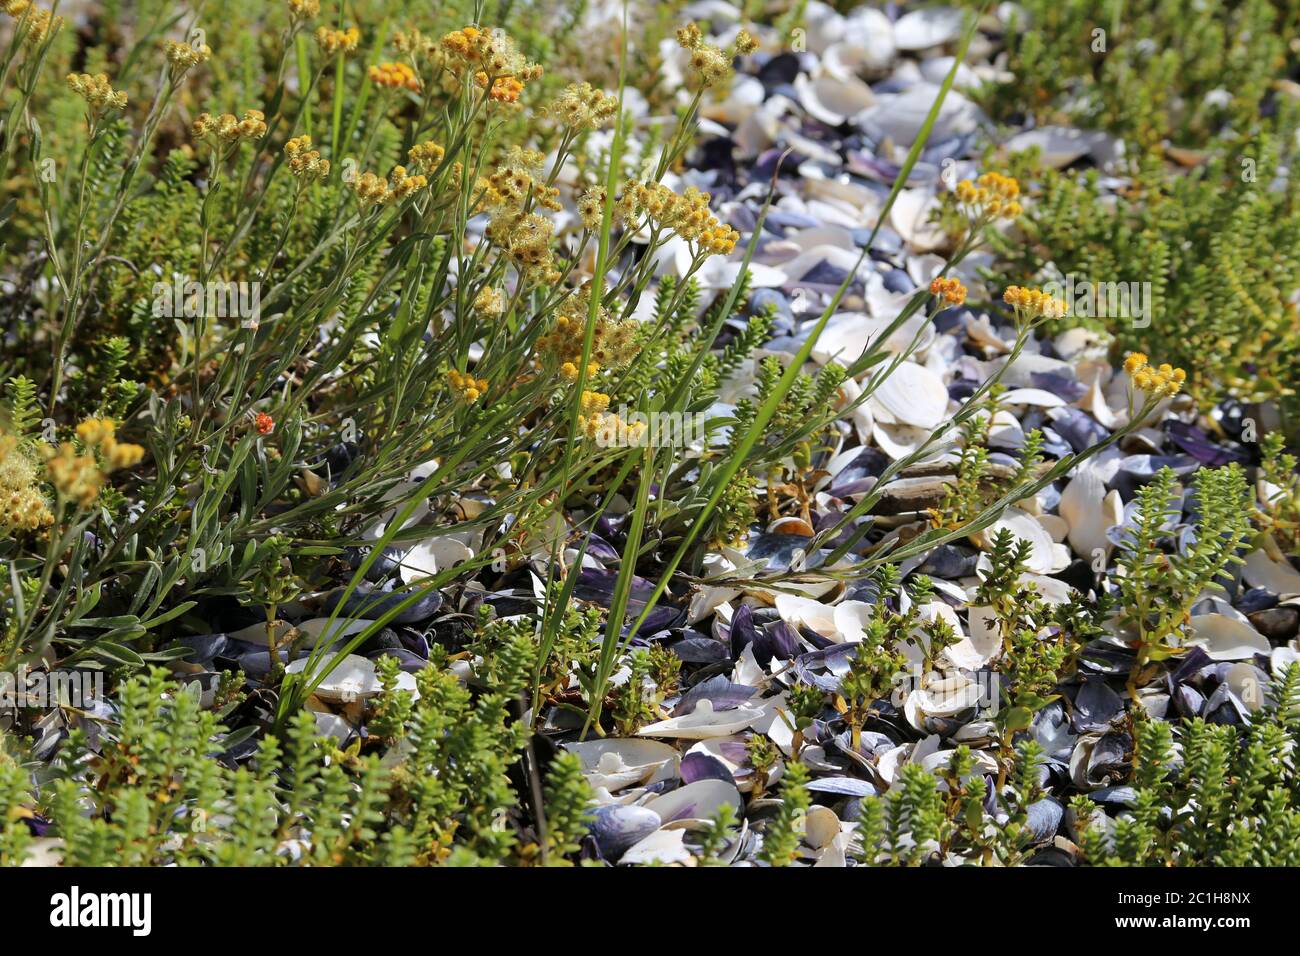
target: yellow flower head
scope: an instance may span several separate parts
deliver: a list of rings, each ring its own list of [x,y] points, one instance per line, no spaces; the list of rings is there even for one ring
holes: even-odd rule
[[[212,54],[211,48],[205,43],[201,43],[196,46],[191,44],[177,41],[166,41],[166,58],[169,64],[169,69],[172,80],[176,82],[195,66],[203,63],[210,59]]]
[[[1177,394],[1186,378],[1184,369],[1174,367],[1167,363],[1163,363],[1157,367],[1151,367],[1145,354],[1137,352],[1129,355],[1124,364],[1124,369],[1129,375],[1134,387],[1155,397],[1171,397]]]
[[[64,22],[62,16],[52,16],[50,11],[40,7],[36,7],[28,0],[3,0],[1,8],[21,25],[26,17],[26,30],[22,38],[22,45],[28,47],[37,45],[60,30]]]
[[[368,71],[369,79],[378,86],[388,89],[404,89],[414,92],[419,92],[421,88],[420,82],[414,71],[409,65],[399,62],[387,62],[371,66]]]
[[[936,277],[930,284],[930,292],[949,306],[959,306],[965,302],[967,295],[967,289],[960,280],[953,278]]]
[[[76,93],[86,100],[92,112],[96,113],[109,109],[124,109],[127,104],[127,93],[114,91],[106,74],[102,73],[94,75],[69,73],[66,78],[67,85]]]
[[[448,382],[454,392],[464,401],[471,404],[475,402],[486,393],[489,387],[489,382],[485,379],[476,379],[472,376],[465,374],[453,369],[447,373]]]
[[[320,0],[286,0],[289,9],[292,22],[296,23],[314,18],[320,13]]]
[[[315,37],[318,46],[326,56],[333,56],[339,54],[347,55],[356,51],[361,37],[359,29],[354,26],[343,30],[321,27],[316,30]]]
[[[445,149],[436,143],[429,141],[412,146],[408,151],[408,160],[415,169],[421,173],[430,174],[434,172],[442,162],[445,155]]]
[[[618,113],[618,98],[594,87],[589,82],[570,84],[555,99],[545,112],[558,118],[563,125],[573,130],[594,130],[610,124]]]
[[[1064,300],[1056,298],[1040,290],[1011,286],[1004,293],[1003,300],[1015,310],[1018,319],[1033,320],[1043,318],[1061,318],[1068,312],[1068,304]]]
[[[321,158],[319,151],[312,149],[311,136],[303,135],[290,140],[285,144],[284,151],[288,159],[288,166],[292,175],[302,179],[324,179],[328,177],[330,169],[330,161]]]
[[[1017,218],[1024,210],[1016,199],[1021,194],[1018,180],[995,172],[983,173],[973,184],[970,180],[961,180],[953,190],[957,199],[972,219],[996,218],[1009,219]]]

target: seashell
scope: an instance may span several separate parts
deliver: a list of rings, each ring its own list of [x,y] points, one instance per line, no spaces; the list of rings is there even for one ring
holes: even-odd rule
[[[685,829],[659,829],[642,839],[627,850],[618,861],[622,865],[675,864],[693,864],[694,858],[684,845]]]
[[[929,430],[907,425],[890,425],[875,421],[872,431],[873,442],[892,459],[896,461],[911,455],[927,442],[931,434]],[[947,447],[952,446],[952,440],[936,444],[933,456],[938,456]]]
[[[734,126],[740,123],[761,106],[766,98],[766,92],[761,81],[754,77],[743,75],[737,75],[725,100],[707,102],[701,106],[700,115],[708,119]]]
[[[1085,156],[1091,156],[1098,166],[1110,165],[1123,155],[1123,144],[1105,132],[1079,129],[1061,126],[1046,126],[1016,134],[1002,146],[1003,150],[1010,153],[1020,152],[1035,147],[1040,148],[1042,162],[1050,168],[1059,169],[1070,165]]]
[[[917,51],[924,50],[951,42],[961,35],[963,24],[963,15],[960,10],[949,7],[936,7],[916,10],[902,16],[894,25],[894,42],[900,51]]]
[[[913,362],[905,361],[897,366],[877,386],[869,399],[879,420],[881,409],[896,423],[931,430],[943,421],[949,402],[948,392],[942,381],[934,372]]]
[[[837,41],[823,51],[823,63],[833,60],[844,50],[850,51],[854,62],[859,68],[874,72],[882,71],[888,68],[896,56],[897,48],[894,37],[894,25],[884,13],[871,7],[859,7],[848,14],[843,25],[843,32]]]
[[[743,805],[739,792],[733,783],[712,779],[707,779],[694,782],[652,799],[642,806],[652,811],[667,825],[684,822],[703,823],[712,819],[723,804],[730,804],[740,817]]]
[[[349,654],[326,674],[331,662],[329,658],[322,658],[310,673],[308,680],[314,680],[318,674],[324,674],[313,693],[323,700],[350,703],[377,695],[382,689],[372,661],[355,654]],[[417,694],[415,678],[406,672],[399,672],[397,688]],[[286,672],[292,674],[304,673],[310,658],[303,658],[287,664]]]
[[[762,709],[743,705],[737,708],[715,712],[711,700],[705,699],[699,702],[691,713],[649,724],[638,731],[638,736],[660,736],[684,739],[703,739],[733,735],[747,728],[763,715]]]
[[[986,606],[970,607],[968,614],[969,633],[955,643],[944,649],[943,653],[954,666],[970,670],[977,670],[986,666],[1000,654],[1003,646],[996,619],[992,609]]]
[[[818,0],[812,0],[806,6],[804,18],[808,48],[812,53],[821,54],[833,43],[844,38],[845,18],[830,6]]]
[[[593,816],[590,827],[590,831],[602,856],[608,860],[616,860],[634,845],[660,828],[662,822],[657,812],[642,806],[630,806],[612,805],[599,808]]]
[[[979,684],[959,675],[953,675],[931,683],[910,693],[905,704],[909,718],[915,726],[920,726],[918,721],[912,719],[914,715],[920,717],[926,716],[941,717],[952,716],[974,707],[980,703],[982,692]]]
[[[402,558],[399,570],[399,575],[402,581],[407,584],[435,575],[439,570],[448,568],[472,559],[475,553],[462,542],[447,536],[435,538],[417,545],[407,552]]]
[[[1069,525],[1068,541],[1075,552],[1086,559],[1091,559],[1099,549],[1107,559],[1114,547],[1106,532],[1123,521],[1123,503],[1117,491],[1107,493],[1101,475],[1089,461],[1081,465],[1061,493],[1058,509],[1060,515]]]
[[[1269,677],[1252,664],[1242,662],[1231,665],[1225,673],[1224,680],[1231,693],[1243,704],[1248,712],[1258,711],[1268,702],[1267,689],[1270,684]]]
[[[887,140],[899,147],[906,148],[912,145],[924,124],[941,88],[938,84],[922,81],[914,84],[902,93],[877,96],[877,104],[856,117],[856,121],[867,135],[878,144]],[[930,141],[936,142],[973,132],[980,123],[980,111],[970,100],[955,90],[950,90],[943,102],[931,132]]]
[[[940,207],[936,194],[931,188],[904,189],[899,193],[890,212],[890,224],[914,251],[925,252],[943,248],[949,244],[949,238],[945,230],[937,223],[931,221],[931,217]]]
[[[1300,594],[1300,573],[1287,562],[1275,562],[1262,550],[1256,550],[1247,555],[1242,570],[1242,577],[1251,587],[1263,587],[1278,595]]]
[[[982,547],[988,548],[999,531],[1005,528],[1017,538],[1030,542],[1032,548],[1025,567],[1032,572],[1046,574],[1054,573],[1069,565],[1070,556],[1064,547],[1053,542],[1050,535],[1036,519],[1019,508],[1011,507],[987,529],[971,538]]]
[[[813,79],[801,75],[794,80],[794,87],[800,103],[809,114],[819,121],[833,127],[841,126],[851,117],[872,106],[876,100],[869,86],[854,77],[839,77],[823,71],[819,76]]]
[[[661,742],[629,738],[610,738],[599,740],[564,744],[566,749],[578,756],[585,776],[592,787],[603,787],[612,792],[634,784],[644,784],[675,776],[678,758],[677,749]]]
[[[873,605],[861,601],[849,600],[842,602],[834,607],[832,618],[834,630],[839,641],[847,643],[861,642],[865,637],[864,625],[869,622],[874,612]]]
[[[1191,634],[1186,641],[1187,646],[1200,646],[1212,660],[1225,661],[1249,659],[1256,654],[1270,655],[1272,648],[1266,639],[1248,624],[1223,614],[1212,613],[1192,616],[1189,623]]]
[[[788,594],[778,594],[775,600],[776,611],[784,622],[797,630],[803,626],[824,637],[838,636],[833,609],[817,601]]]
[[[818,849],[829,847],[841,831],[840,820],[833,810],[825,806],[813,805],[807,812],[804,824],[804,838],[809,846]]]

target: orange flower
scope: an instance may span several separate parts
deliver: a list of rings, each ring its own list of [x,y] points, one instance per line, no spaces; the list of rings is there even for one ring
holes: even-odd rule
[[[275,425],[274,419],[270,414],[263,412],[258,412],[255,417],[254,424],[257,431],[262,435],[268,435],[273,432]]]

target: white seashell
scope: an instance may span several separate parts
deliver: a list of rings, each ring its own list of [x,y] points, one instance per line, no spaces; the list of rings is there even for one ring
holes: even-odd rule
[[[940,717],[954,715],[977,705],[981,701],[982,691],[978,683],[971,681],[960,675],[954,675],[930,683],[925,687],[919,688],[908,695],[907,707],[914,706],[919,715]]]
[[[747,728],[763,715],[762,709],[743,705],[734,709],[715,712],[711,701],[706,699],[698,702],[694,710],[689,714],[653,723],[638,730],[638,736],[660,736],[684,739],[704,739],[731,735]]]
[[[900,460],[916,452],[930,438],[930,430],[904,425],[889,425],[876,421],[873,426],[872,437],[877,446],[893,460]],[[934,456],[941,454],[943,450],[951,445],[951,441],[936,443],[934,450]]]
[[[1069,564],[1068,550],[1063,563],[1057,549],[1065,551],[1063,547],[1055,544],[1046,530],[1034,517],[1017,508],[1011,507],[995,523],[977,536],[982,547],[988,547],[998,532],[1005,527],[1016,537],[1030,542],[1032,549],[1026,565],[1028,570],[1038,573],[1050,574],[1060,570]]]
[[[710,821],[724,804],[730,804],[740,814],[743,804],[736,786],[721,780],[707,779],[696,781],[649,800],[642,806],[657,813],[666,826],[684,821],[701,822]]]
[[[936,193],[928,188],[902,189],[890,211],[890,224],[914,251],[927,252],[945,247],[950,240],[946,232],[938,223],[931,222],[931,215],[941,207]]]
[[[841,56],[851,56],[852,60],[859,68],[874,72],[882,71],[888,68],[895,58],[897,49],[894,37],[894,25],[884,13],[871,7],[859,7],[851,12],[846,18],[839,42],[833,44],[824,51],[823,63],[832,58],[831,53],[843,49],[852,52]]]
[[[1248,711],[1253,712],[1260,710],[1267,701],[1267,676],[1251,664],[1243,662],[1231,665],[1226,671],[1225,680],[1232,692]]]
[[[927,81],[938,84],[942,84],[956,61],[953,56],[940,56],[923,60],[920,64],[920,74]],[[967,88],[978,87],[981,82],[975,71],[962,62],[958,65],[954,81],[954,88]]]
[[[1091,463],[1083,463],[1061,493],[1058,511],[1069,527],[1068,541],[1079,556],[1091,561],[1099,549],[1107,559],[1114,546],[1106,534],[1107,530],[1123,520],[1123,504],[1118,492],[1107,493],[1102,476]]]
[[[377,695],[382,689],[372,661],[350,653],[320,681],[314,692],[317,697],[330,701],[353,702]],[[398,672],[398,688],[415,692],[416,688],[414,677],[406,672]],[[304,673],[310,659],[302,658],[287,665],[286,672],[292,674]],[[326,657],[318,662],[317,667],[311,671],[311,679],[329,668],[330,658]]]
[[[761,82],[753,76],[741,75],[736,77],[726,99],[720,102],[713,101],[701,106],[701,117],[734,126],[740,123],[761,106],[765,99],[765,91]]]
[[[1242,574],[1247,583],[1253,587],[1263,587],[1280,596],[1300,594],[1300,573],[1287,563],[1273,561],[1264,550],[1257,550],[1246,556]]]
[[[685,829],[660,829],[644,838],[627,850],[619,860],[619,864],[630,865],[660,864],[664,865],[679,864],[693,865],[694,858],[684,845]]]
[[[828,848],[840,833],[840,820],[833,810],[827,807],[819,805],[815,805],[807,811],[804,826],[804,837],[809,846],[818,849]]]
[[[1036,146],[1041,149],[1042,162],[1050,168],[1062,168],[1085,156],[1091,156],[1098,165],[1109,165],[1123,155],[1123,143],[1103,131],[1093,131],[1061,126],[1046,126],[1017,134],[1004,144],[1003,149],[1012,153],[1024,151]]]
[[[923,50],[951,42],[961,35],[963,24],[963,13],[959,10],[947,7],[936,7],[917,10],[903,15],[894,25],[894,40],[898,50],[913,51]]]
[[[834,612],[832,608],[817,601],[789,594],[778,593],[775,599],[775,607],[778,614],[784,622],[797,630],[803,625],[825,638],[837,634]]]
[[[882,409],[898,424],[909,425],[931,431],[944,420],[949,401],[948,391],[942,381],[934,372],[913,362],[905,361],[888,373],[869,399],[878,420]]]
[[[1002,405],[1022,405],[1038,407],[1056,407],[1066,405],[1065,401],[1058,396],[1045,390],[1034,388],[1021,388],[1010,390],[1001,396],[1000,401]]]
[[[897,146],[905,149],[911,146],[922,128],[940,89],[938,84],[922,81],[916,83],[902,93],[877,97],[878,103],[855,119],[871,139],[879,142],[887,139]],[[955,90],[950,90],[943,102],[928,141],[932,143],[974,131],[980,122],[980,111],[970,100]]]
[[[969,608],[968,616],[969,634],[945,649],[943,653],[953,665],[963,669],[976,670],[986,666],[1000,654],[1003,644],[997,625],[997,620],[991,608],[983,605]]]
[[[874,611],[874,606],[866,602],[850,600],[836,605],[833,611],[833,624],[838,642],[845,643],[861,642],[865,637],[865,625],[870,621]]]
[[[474,552],[462,542],[446,536],[441,536],[416,545],[403,556],[399,571],[402,582],[409,584],[434,575],[440,570],[452,567],[474,557]]]
[[[829,5],[818,0],[812,0],[806,6],[804,18],[808,48],[812,53],[821,54],[833,43],[843,39],[846,19]]]
[[[801,74],[793,82],[800,103],[810,115],[821,122],[833,127],[843,125],[851,117],[873,105],[875,98],[866,84],[854,77],[842,78],[825,72],[813,79]]]
[[[603,787],[611,793],[634,784],[646,784],[674,776],[679,758],[677,750],[669,745],[656,741],[627,738],[609,738],[598,740],[564,744],[566,749],[578,756],[585,776],[592,787]]]
[[[1267,639],[1248,624],[1223,614],[1212,613],[1193,616],[1189,623],[1191,634],[1186,641],[1187,646],[1201,646],[1210,658],[1219,661],[1248,659],[1257,654],[1270,655],[1272,648]]]

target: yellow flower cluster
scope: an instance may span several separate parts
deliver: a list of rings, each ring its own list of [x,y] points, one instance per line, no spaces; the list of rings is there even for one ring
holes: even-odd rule
[[[514,76],[500,77],[493,79],[488,98],[495,102],[509,104],[513,104],[517,102],[524,88],[523,82]],[[488,84],[488,76],[486,72],[480,71],[475,74],[475,82],[481,88],[486,88]]]
[[[473,309],[480,314],[491,317],[498,317],[504,313],[506,302],[505,296],[501,291],[485,286],[476,295],[473,305]]]
[[[603,215],[608,196],[607,191],[604,187],[596,186],[587,190],[577,200],[577,208],[579,217],[586,229],[594,231],[602,227]]]
[[[407,31],[397,30],[393,38],[393,45],[398,52],[418,57],[430,57],[438,50],[438,41],[425,35],[415,27]]]
[[[217,118],[206,112],[199,115],[192,125],[192,134],[197,139],[204,139],[214,137],[223,144],[229,146],[237,143],[241,140],[258,140],[268,132],[264,114],[259,110],[245,110],[241,118],[237,118],[232,114],[223,114]]]
[[[956,197],[961,204],[967,207],[970,213],[977,217],[984,215],[1009,219],[1014,219],[1022,213],[1023,209],[1017,199],[1020,193],[1020,186],[1016,179],[994,172],[982,174],[974,184],[969,180],[960,180],[955,189]]]
[[[109,109],[125,109],[128,100],[126,92],[114,92],[107,74],[101,73],[94,75],[69,73],[65,79],[69,88],[86,100],[94,113]]]
[[[1031,319],[1042,318],[1061,318],[1068,312],[1068,303],[1061,299],[1055,298],[1043,291],[1015,286],[1010,286],[1003,295],[1003,300],[1014,308],[1018,317]]]
[[[708,209],[710,195],[690,186],[681,197],[663,184],[628,182],[619,201],[618,213],[623,222],[634,222],[642,212],[663,228],[675,231],[683,240],[696,245],[707,254],[727,255],[733,251],[739,235],[732,227],[722,224]]]
[[[322,159],[318,150],[312,149],[312,138],[306,134],[289,140],[283,149],[288,159],[288,167],[293,176],[305,179],[326,179],[330,171],[330,160]]]
[[[315,37],[318,46],[325,55],[332,56],[341,53],[345,55],[356,51],[361,37],[359,29],[354,26],[343,30],[321,27],[316,30]]]
[[[501,30],[483,30],[474,26],[467,26],[461,30],[450,32],[441,39],[440,45],[444,53],[470,67],[477,73],[481,71],[492,78],[513,77],[524,83],[540,78],[543,72],[540,66],[529,62],[518,50],[513,40]]]
[[[619,102],[617,97],[606,93],[586,82],[570,84],[556,98],[545,112],[558,118],[563,125],[573,130],[594,130],[610,124],[617,115]]]
[[[584,390],[581,396],[579,408],[578,427],[588,437],[594,438],[602,422],[604,414],[608,408],[611,400],[609,395],[595,391]]]
[[[546,218],[537,214],[506,210],[492,217],[485,230],[485,236],[505,252],[516,264],[521,272],[541,282],[554,283],[559,281],[560,273],[555,269],[551,247],[553,224]]]
[[[367,172],[358,175],[348,184],[356,196],[362,208],[402,201],[427,185],[427,179],[421,175],[408,175],[406,167],[396,165],[387,180],[373,173]]]
[[[169,64],[171,77],[173,82],[177,81],[192,68],[209,60],[212,54],[211,48],[205,43],[194,46],[187,43],[176,41],[168,41],[166,45],[166,58]]]
[[[445,151],[443,147],[431,141],[412,146],[408,151],[408,160],[417,171],[427,174],[432,174],[441,163],[445,155]]]
[[[930,292],[941,299],[950,306],[960,306],[966,301],[968,290],[959,279],[951,278],[936,277],[930,284]]]
[[[512,146],[503,161],[494,172],[481,182],[483,190],[483,203],[488,206],[513,211],[522,211],[530,196],[542,208],[558,211],[563,208],[559,200],[559,188],[547,187],[539,178],[545,155],[536,150]]]
[[[453,369],[447,373],[448,381],[453,391],[461,398],[468,403],[476,402],[487,391],[489,384],[486,379],[476,379],[472,376],[461,373]]]
[[[118,442],[115,437],[116,425],[111,419],[99,419],[89,418],[78,424],[76,431],[78,437],[87,448],[98,451],[104,463],[106,472],[132,466],[143,458],[144,450],[140,445]]]
[[[32,46],[38,44],[61,29],[64,19],[60,16],[52,16],[51,11],[33,5],[27,0],[3,0],[2,6],[5,13],[21,22],[26,15],[27,21],[27,28],[22,40],[23,46]]]
[[[732,59],[738,55],[748,55],[758,48],[757,41],[746,31],[740,30],[731,48],[726,51],[705,41],[699,28],[694,22],[676,30],[677,43],[691,54],[690,63],[698,84],[702,87],[710,87],[728,79],[732,73]]]
[[[1136,352],[1128,355],[1124,364],[1124,369],[1130,376],[1134,386],[1155,396],[1171,397],[1179,392],[1187,376],[1182,368],[1175,368],[1166,363],[1153,367],[1148,364],[1148,358],[1144,353]]]
[[[320,0],[286,0],[290,12],[291,20],[295,22],[315,18],[320,12]]]
[[[390,177],[390,184],[393,201],[400,202],[412,195],[417,191],[427,186],[427,178],[422,175],[408,175],[406,168],[399,165],[394,167]]]
[[[75,501],[82,507],[88,507],[98,496],[106,481],[109,472],[139,463],[145,450],[139,445],[117,442],[115,435],[116,424],[110,419],[87,419],[77,426],[76,433],[88,453],[77,454],[70,443],[64,443],[56,451],[48,446],[42,446],[49,480],[61,497]]]
[[[553,328],[539,339],[538,350],[558,364],[560,375],[571,382],[579,377],[579,364],[582,358],[587,319],[591,302],[590,286],[585,287],[566,298],[560,307]],[[636,335],[638,324],[634,319],[617,320],[602,306],[598,310],[594,324],[588,376],[593,376],[602,368],[622,368],[632,361],[638,350]]]
[[[409,65],[399,62],[387,62],[370,66],[368,72],[369,79],[378,86],[389,89],[406,89],[413,92],[419,92],[421,88],[420,80]]]
[[[54,522],[47,503],[38,485],[36,466],[14,436],[0,433],[0,528],[10,534],[35,531]]]

